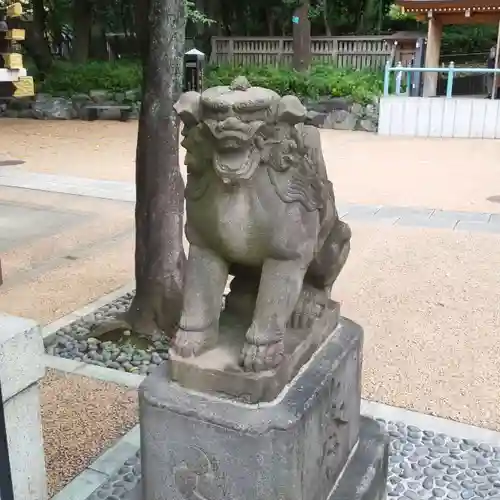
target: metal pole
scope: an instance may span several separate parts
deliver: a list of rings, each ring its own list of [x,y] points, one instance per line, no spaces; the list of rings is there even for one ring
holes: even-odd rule
[[[1,388],[1,382],[0,384],[0,500],[14,500],[14,495],[12,481],[11,471],[8,447],[6,425],[5,419],[3,398]]]
[[[451,99],[452,95],[453,84],[454,72],[454,62],[450,62],[448,72],[447,80],[446,97]]]
[[[500,35],[500,21],[499,21],[497,33],[497,41],[495,49],[495,62],[494,69],[497,70],[498,68],[499,57]],[[491,99],[495,99],[496,98],[497,90],[497,73],[496,70],[493,76],[493,81],[492,86]]]
[[[1,380],[0,383],[0,500],[14,500],[14,496],[10,463],[6,425],[3,396],[1,386]],[[0,285],[2,285],[3,280],[1,263],[0,259]]]

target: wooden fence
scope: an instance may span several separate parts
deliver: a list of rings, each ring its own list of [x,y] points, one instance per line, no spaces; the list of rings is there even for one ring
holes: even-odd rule
[[[311,37],[311,50],[314,61],[329,63],[339,67],[348,67],[358,69],[368,69],[377,70],[382,69],[389,58],[394,60],[398,46],[393,41],[382,36],[360,37]],[[253,65],[291,65],[293,56],[293,39],[289,37],[213,37],[210,62],[216,64]]]

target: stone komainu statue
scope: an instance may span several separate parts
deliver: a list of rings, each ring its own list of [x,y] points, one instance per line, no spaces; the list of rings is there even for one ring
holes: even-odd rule
[[[225,305],[241,314],[251,315],[240,362],[245,371],[261,371],[277,367],[283,358],[287,328],[302,328],[306,332],[329,298],[332,286],[343,267],[349,254],[351,232],[349,226],[338,219],[332,185],[327,177],[318,129],[304,125],[306,110],[295,96],[281,97],[271,90],[250,86],[245,78],[239,77],[228,87],[213,87],[200,94],[193,92],[184,93],[175,107],[184,125],[183,133],[188,177],[186,192],[187,223],[186,232],[190,247],[185,279],[184,303],[180,327],[174,340],[174,352],[183,357],[195,356],[216,344],[223,297],[229,274],[234,276]]]

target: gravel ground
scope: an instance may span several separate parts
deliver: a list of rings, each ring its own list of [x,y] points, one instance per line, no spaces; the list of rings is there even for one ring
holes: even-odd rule
[[[42,401],[42,420],[49,494],[49,498],[59,491],[70,481],[87,467],[120,437],[130,430],[138,421],[136,391],[131,391],[115,385],[80,376],[63,374],[55,371],[49,370],[41,385]]]
[[[118,313],[126,311],[133,297],[133,291],[77,321],[57,331],[54,344],[47,347],[48,353],[59,357],[81,361],[95,365],[133,373],[147,374],[154,366],[159,365],[167,356],[168,346],[165,342],[157,341],[151,347],[141,348],[127,342],[127,336],[131,333],[126,331],[123,337],[124,342],[120,343],[93,338],[91,333],[96,325]]]
[[[399,422],[379,421],[389,434],[390,442],[389,474],[388,481],[388,498],[395,498],[401,500],[437,500],[442,499],[471,500],[500,500],[500,447],[493,447],[488,444],[471,441],[436,433]],[[118,500],[124,497],[125,493],[133,488],[140,478],[141,469],[139,452],[134,456],[128,459],[115,475],[91,495],[87,500]]]

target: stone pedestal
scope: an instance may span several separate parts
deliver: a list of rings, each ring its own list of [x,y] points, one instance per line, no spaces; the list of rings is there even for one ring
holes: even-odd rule
[[[10,461],[15,500],[47,500],[45,465],[41,423],[39,380],[44,376],[45,370],[43,363],[44,348],[40,330],[34,322],[19,318],[0,314],[0,379],[1,383]]]
[[[311,359],[277,397],[269,403],[249,404],[187,389],[170,380],[168,361],[144,381],[140,390],[142,481],[128,498],[135,500],[377,500],[385,499],[385,485],[387,474],[387,441],[376,422],[360,417],[360,387],[362,351],[362,328],[348,320],[343,319]]]

